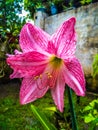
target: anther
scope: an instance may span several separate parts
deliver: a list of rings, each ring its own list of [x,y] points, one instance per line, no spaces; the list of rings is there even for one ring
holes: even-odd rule
[[[35,75],[34,80],[36,80],[40,77],[38,76],[36,76]]]
[[[39,78],[42,79],[42,75],[40,74]]]

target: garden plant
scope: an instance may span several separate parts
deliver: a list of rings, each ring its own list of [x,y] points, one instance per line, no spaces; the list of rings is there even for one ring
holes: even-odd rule
[[[98,94],[92,93],[93,96],[89,96],[86,89],[86,81],[84,73],[81,65],[78,59],[75,55],[76,49],[76,44],[78,35],[75,29],[76,19],[75,17],[71,17],[61,24],[54,34],[50,35],[40,28],[34,25],[30,22],[26,22],[27,19],[34,16],[35,11],[39,5],[46,7],[45,6],[49,9],[46,13],[50,13],[50,3],[54,3],[60,6],[60,0],[46,1],[39,1],[32,0],[35,2],[24,0],[24,5],[21,0],[11,0],[4,2],[4,0],[0,6],[6,10],[3,9],[1,14],[2,18],[0,28],[0,90],[1,94],[0,95],[0,129],[3,130],[41,130],[88,130],[98,130]],[[92,77],[97,80],[98,76],[98,54],[95,54],[93,62],[93,70]],[[63,9],[71,7],[74,5],[75,1],[61,1],[61,8]],[[30,14],[24,17],[19,16],[24,8],[30,11]],[[83,7],[87,4],[94,2],[90,0],[79,0],[80,3]],[[34,6],[36,3],[36,7]]]

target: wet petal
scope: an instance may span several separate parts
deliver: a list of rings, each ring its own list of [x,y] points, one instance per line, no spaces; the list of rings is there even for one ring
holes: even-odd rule
[[[65,83],[63,79],[62,80],[62,75],[58,75],[60,76],[57,78],[56,86],[52,88],[51,89],[51,93],[54,101],[57,107],[60,111],[61,112],[63,112],[64,104],[64,97]]]
[[[35,76],[41,73],[42,73],[46,66],[48,62],[47,58],[48,57],[40,53],[36,52],[27,52],[29,53],[25,53],[18,55],[14,55],[13,57],[13,55],[8,57],[7,60],[7,64],[9,64],[14,71],[14,72],[11,76],[11,78],[15,78],[16,76],[16,79],[19,75],[19,79],[21,77],[26,77]]]
[[[61,27],[57,30],[57,32],[53,34],[51,38],[54,45],[55,45],[55,49],[57,50],[57,55],[62,58],[65,59],[71,57],[71,54],[72,56],[75,52],[76,46],[75,42],[76,44],[76,33],[74,28],[75,24],[76,21],[74,17],[71,18],[63,23]]]
[[[39,51],[42,50],[46,50],[47,48],[48,40],[50,36],[45,32],[41,29],[29,23],[28,23],[24,25],[20,33],[20,41],[19,39],[21,48],[23,51],[23,52],[27,52],[35,50]]]
[[[63,69],[63,73],[65,81],[68,86],[73,89],[78,96],[84,96],[85,94],[85,83],[84,74],[81,66],[79,62],[75,57],[74,59],[69,62],[65,62],[65,67]]]
[[[24,78],[22,82],[22,85],[20,91],[20,103],[22,104],[26,104],[36,100],[36,99],[40,98],[44,96],[48,89],[48,86],[43,86],[45,87],[40,88],[37,86],[36,81],[33,81],[35,80],[31,77],[29,78]]]

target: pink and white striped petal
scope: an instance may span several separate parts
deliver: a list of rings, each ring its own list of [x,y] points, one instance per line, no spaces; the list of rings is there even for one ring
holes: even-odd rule
[[[31,77],[27,78],[24,78],[22,82],[22,85],[20,91],[20,103],[22,104],[26,104],[36,100],[37,99],[43,97],[48,90],[49,88],[45,83],[43,88],[42,86],[41,90],[37,85],[36,80],[35,80]]]
[[[48,39],[50,38],[50,35],[45,32],[41,29],[35,26],[30,23],[28,23],[24,25],[20,33],[20,37],[19,42],[20,42],[20,46],[23,52],[27,52],[35,50],[37,51],[44,50],[44,51],[47,50]]]
[[[64,22],[61,26],[56,32],[57,33],[54,33],[51,37],[53,45],[54,44],[56,51],[57,49],[57,54],[55,54],[59,56],[57,57],[60,57],[64,59],[66,59],[68,56],[68,58],[72,55],[74,55],[76,47],[76,33],[74,28],[75,24],[76,21],[74,17],[71,18]]]
[[[69,62],[70,63],[66,62],[68,63],[65,62],[65,66],[63,68],[63,72],[62,70],[64,78],[66,83],[69,87],[73,89],[78,96],[84,96],[85,94],[85,83],[84,74],[81,66],[78,60],[79,59],[74,58],[74,59]]]
[[[63,75],[59,75],[57,79],[55,87],[51,88],[51,92],[54,102],[59,110],[61,111],[59,112],[63,112],[64,104],[64,94],[65,86],[65,82],[62,76]]]
[[[7,58],[7,62],[11,67],[14,71],[14,72],[11,76],[11,78],[15,78],[16,76],[16,79],[19,74],[19,78],[22,77],[26,77],[35,76],[41,74],[45,68],[48,63],[48,59],[47,56],[44,55],[40,53],[36,52],[26,52],[28,53],[19,54],[21,55],[10,56]]]

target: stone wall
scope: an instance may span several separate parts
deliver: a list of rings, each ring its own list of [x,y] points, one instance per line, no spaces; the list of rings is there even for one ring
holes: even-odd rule
[[[77,44],[76,55],[80,61],[83,67],[86,77],[90,77],[92,74],[92,66],[93,58],[96,53],[98,53],[98,2],[96,3],[90,4],[86,6],[83,6],[79,8],[70,10],[51,16],[45,18],[44,20],[45,21],[41,20],[41,24],[39,26],[44,29],[44,30],[50,34],[54,33],[59,26],[67,19],[73,16],[76,17],[77,23],[76,21],[76,26],[75,26],[77,34],[78,34],[78,39]],[[45,27],[40,26],[42,25],[42,21],[44,26]],[[35,20],[35,24],[37,22],[39,21]],[[93,82],[91,79],[90,82]],[[42,19],[42,17],[40,18]]]

